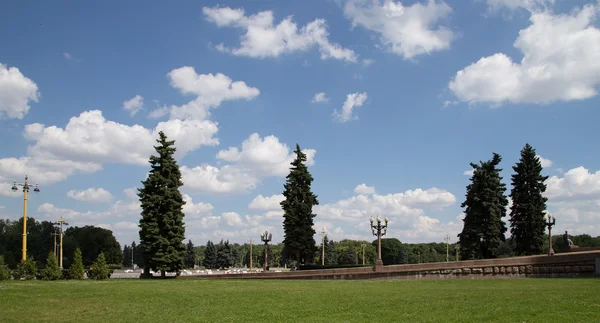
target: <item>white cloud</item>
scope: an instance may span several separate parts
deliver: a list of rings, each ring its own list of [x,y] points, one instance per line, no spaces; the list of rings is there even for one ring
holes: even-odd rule
[[[600,82],[600,30],[593,25],[600,7],[594,4],[588,4],[581,9],[577,9],[567,14],[554,14],[549,11],[532,12],[530,19],[531,25],[520,31],[514,45],[523,55],[521,62],[515,62],[504,53],[499,53],[483,58],[459,71],[449,83],[449,87],[459,100],[471,103],[488,103],[494,105],[500,105],[504,103],[531,103],[542,104],[558,101],[584,100],[596,96],[596,88]]]
[[[447,27],[440,25],[441,21],[450,15],[452,8],[443,1],[430,0],[425,3],[415,3],[411,5],[403,5],[401,1],[395,2],[391,0],[370,0],[349,0],[344,7],[344,13],[347,19],[351,20],[353,26],[359,25],[380,35],[380,41],[394,53],[402,56],[406,59],[411,59],[418,55],[429,54],[438,51],[449,49],[452,42],[456,37],[452,31]]]
[[[320,92],[315,94],[311,102],[312,103],[325,103],[329,101],[329,98],[327,97],[325,92]]]
[[[468,176],[472,176],[474,171],[475,170],[471,169],[469,170],[465,170],[463,173],[463,175]]]
[[[367,67],[368,66],[372,65],[375,61],[374,59],[363,59],[363,66]]]
[[[600,171],[592,172],[582,166],[569,170],[561,176],[551,176],[546,183],[547,187],[545,195],[548,199],[548,210],[557,217],[557,222],[555,232],[562,232],[566,230],[573,235],[586,233],[596,237],[600,232],[600,211],[598,211],[600,206]]]
[[[274,195],[269,197],[265,197],[260,193],[256,198],[254,198],[248,206],[249,209],[268,210],[281,210],[281,206],[280,203],[286,198],[282,194]]]
[[[539,159],[543,168],[547,168],[552,166],[553,164],[552,160],[541,157],[543,156],[538,155],[537,156]]]
[[[487,3],[492,12],[501,8],[506,8],[512,10],[523,8],[531,11],[543,9],[547,8],[555,3],[555,0],[486,0]]]
[[[210,115],[210,109],[218,107],[223,101],[240,100],[250,100],[261,94],[257,88],[249,87],[244,81],[232,81],[232,79],[222,73],[212,74],[197,74],[194,68],[189,66],[185,66],[177,69],[174,69],[167,74],[172,87],[179,90],[181,94],[186,95],[192,94],[196,96],[195,99],[183,105],[179,106],[162,107],[152,111],[149,117],[161,117],[170,111],[170,119],[184,119],[188,118],[201,119],[207,119]]]
[[[272,58],[295,52],[307,51],[316,46],[321,54],[321,60],[331,58],[353,62],[357,61],[357,54],[353,51],[342,47],[328,40],[329,35],[325,19],[317,19],[300,28],[289,15],[278,24],[274,25],[274,15],[272,11],[262,11],[254,15],[246,16],[243,8],[235,8],[203,7],[203,13],[207,20],[214,23],[219,27],[233,27],[245,29],[246,33],[240,38],[240,48],[230,48],[221,43],[216,46],[217,50],[230,53],[234,55],[258,58]]]
[[[348,94],[342,108],[341,113],[336,109],[333,113],[333,117],[335,121],[342,123],[349,122],[347,121],[359,119],[357,116],[353,116],[353,112],[354,108],[362,106],[368,97],[366,92],[361,93],[358,92],[354,93]]]
[[[40,182],[40,189],[43,190],[46,185],[50,185],[64,180],[70,176],[77,173],[91,173],[103,170],[102,166],[93,162],[81,162],[68,160],[50,159],[27,157],[19,158],[4,158],[0,159],[0,178],[4,178],[7,181],[22,181],[23,174],[28,174],[30,182]]]
[[[383,195],[375,194],[369,195],[359,195],[333,203],[319,205],[312,208],[317,215],[320,222],[330,222],[332,227],[343,223],[346,224],[342,236],[363,239],[370,239],[371,234],[368,230],[368,222],[370,217],[379,214],[390,218],[390,228],[388,233],[405,241],[429,241],[433,239],[442,240],[446,233],[458,233],[462,227],[462,223],[454,222],[443,223],[438,219],[425,215],[424,209],[449,207],[457,202],[454,195],[447,191],[435,188],[426,190],[418,189],[399,193]]]
[[[207,203],[200,202],[198,203],[194,203],[192,198],[187,194],[183,194],[183,200],[187,203],[183,207],[183,212],[185,215],[185,219],[196,219],[201,218],[205,216],[211,216],[214,208],[211,204]]]
[[[67,52],[64,52],[63,55],[66,59],[70,60],[74,57],[71,56],[73,55]]]
[[[7,67],[7,65],[0,63],[0,119],[23,119],[25,115],[29,112],[30,107],[29,105],[31,101],[38,102],[40,94],[36,83],[23,75],[17,67]]]
[[[64,129],[54,126],[45,126],[39,123],[27,125],[24,134],[26,139],[34,140],[35,144],[28,147],[29,156],[38,158],[58,160],[68,160],[92,163],[117,163],[146,165],[149,157],[153,152],[153,147],[159,131],[163,131],[172,140],[176,140],[177,151],[175,157],[180,157],[205,145],[212,146],[218,144],[218,139],[212,137],[219,131],[215,122],[204,120],[172,120],[161,122],[153,129],[148,129],[138,125],[129,126],[105,119],[100,110],[85,111],[76,117],[72,117]]]
[[[367,185],[363,183],[355,187],[353,191],[354,191],[354,193],[361,195],[367,195],[374,194],[375,192],[375,188],[372,186],[367,186]]]
[[[110,202],[113,198],[112,194],[108,191],[102,188],[89,188],[85,190],[71,190],[67,192],[67,197],[77,200],[81,201],[94,202]]]
[[[139,95],[136,95],[136,96],[130,99],[123,102],[123,109],[129,112],[130,116],[134,116],[139,110],[143,108],[144,103],[143,102],[143,97]]]
[[[547,180],[547,186],[546,195],[549,199],[549,202],[551,202],[585,200],[600,201],[600,171],[592,173],[587,169],[582,166],[567,171],[562,177],[552,176]]]
[[[289,173],[290,164],[296,157],[287,145],[280,142],[276,136],[268,136],[261,138],[259,134],[253,132],[242,144],[241,150],[237,147],[232,147],[218,152],[217,159],[230,163],[220,168],[206,164],[191,168],[186,166],[181,167],[183,179],[186,188],[197,191],[220,193],[242,192],[254,189],[262,177],[273,176],[283,177]],[[302,149],[307,156],[307,166],[314,165],[315,149]]]

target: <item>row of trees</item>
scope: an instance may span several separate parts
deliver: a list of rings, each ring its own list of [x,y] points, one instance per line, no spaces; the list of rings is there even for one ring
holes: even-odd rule
[[[185,268],[193,268],[197,266],[209,269],[218,269],[250,267],[250,245],[234,243],[222,239],[218,244],[208,240],[207,245],[195,246],[189,241],[187,245],[188,254],[185,263]],[[403,243],[395,238],[382,238],[382,258],[385,265],[439,262],[445,261],[448,253],[448,261],[455,261],[458,244],[434,243]],[[339,241],[333,241],[325,237],[325,266],[363,265],[363,247],[364,249],[364,265],[374,265],[377,257],[377,241],[363,241],[346,239]],[[273,267],[290,267],[294,265],[292,260],[286,260],[284,253],[284,243],[268,245],[268,266]],[[574,243],[582,247],[600,247],[600,236],[595,238],[585,234],[572,237]],[[261,268],[264,263],[264,245],[252,245],[252,268]],[[511,257],[516,255],[514,251],[514,243],[510,240],[505,240],[499,247],[499,257]],[[553,245],[559,249],[565,246],[561,235],[555,235],[553,239]],[[315,258],[308,263],[322,264],[322,250],[319,244]],[[132,253],[124,254],[124,258],[130,258]],[[541,252],[548,252],[546,244]],[[545,242],[548,236],[543,236]],[[141,252],[139,245],[136,249]]]
[[[40,270],[36,261],[31,257],[27,257],[26,261],[21,261],[14,270],[10,270],[4,263],[4,257],[0,255],[0,280],[7,280],[11,278],[18,280],[22,279],[29,280],[35,279],[52,280],[65,279],[82,280],[86,272],[83,264],[82,253],[78,247],[74,252],[72,264],[68,270],[63,270],[59,267],[58,258],[54,252],[50,252],[47,257],[45,268]],[[99,280],[103,280],[110,277],[110,270],[103,252],[100,252],[93,264],[87,272],[89,278]]]
[[[106,258],[106,262],[110,264],[121,264],[123,256],[119,244],[111,231],[103,228],[92,226],[70,227],[63,232],[63,267],[70,268],[76,248],[82,250],[82,261],[85,266],[90,266],[102,251]],[[43,268],[49,253],[54,253],[56,228],[52,222],[46,221],[36,221],[34,217],[29,217],[27,223],[28,240],[27,253],[39,268]],[[0,219],[0,254],[4,259],[5,264],[13,270],[21,263],[23,222],[22,218],[18,220],[8,220]],[[61,238],[56,236],[57,246]]]
[[[493,159],[470,164],[473,169],[473,174],[467,187],[466,198],[461,207],[466,208],[465,213],[463,230],[459,235],[460,252],[462,259],[472,259],[495,258],[501,256],[507,230],[506,224],[502,219],[507,214],[508,199],[505,194],[506,186],[502,181],[500,163],[503,159],[498,153],[493,153]],[[510,212],[510,243],[515,255],[533,255],[540,254],[544,247],[546,206],[547,198],[542,195],[546,189],[545,181],[549,177],[541,175],[543,168],[534,148],[527,143],[521,151],[520,159],[513,168],[511,197],[513,202]]]
[[[546,189],[547,176],[543,176],[541,163],[533,148],[527,143],[522,151],[520,160],[513,168],[511,197],[513,202],[510,212],[511,239],[506,242],[505,235],[507,228],[502,219],[507,213],[508,199],[505,194],[506,186],[502,181],[500,164],[502,157],[495,152],[491,160],[471,163],[473,174],[467,187],[466,199],[461,205],[465,210],[464,227],[459,235],[460,259],[476,259],[518,255],[540,254],[544,248],[546,198],[542,196]],[[218,245],[209,241],[204,251],[192,253],[194,248],[190,241],[186,247],[183,242],[185,234],[182,208],[184,204],[179,188],[183,185],[179,168],[173,156],[175,152],[174,141],[167,140],[165,134],[160,131],[155,149],[158,155],[150,157],[151,171],[139,192],[143,210],[140,222],[140,242],[146,273],[151,269],[164,271],[178,271],[202,258],[205,265],[210,268],[219,268],[248,263],[250,251],[241,246],[222,240]],[[282,206],[284,238],[281,249],[276,245],[272,247],[270,259],[277,264],[295,265],[319,261],[318,248],[313,238],[315,234],[313,207],[319,204],[317,196],[311,190],[313,179],[306,165],[307,157],[296,144],[292,163],[284,185]],[[394,251],[382,257],[385,264],[417,262],[422,255],[424,261],[439,260],[439,250],[434,247],[420,248],[410,248],[406,245],[386,239]],[[358,248],[356,242],[346,241],[328,242],[326,250],[330,257],[326,257],[330,263],[362,263],[362,247]],[[365,251],[365,263],[372,263],[372,253]],[[257,246],[256,253],[262,246]]]

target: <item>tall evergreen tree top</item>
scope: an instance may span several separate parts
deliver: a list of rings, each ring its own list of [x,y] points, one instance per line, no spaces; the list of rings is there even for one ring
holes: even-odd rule
[[[286,177],[286,181],[283,194],[285,198],[280,204],[284,212],[284,219],[283,223],[284,229],[284,257],[289,258],[293,257],[297,261],[313,261],[314,255],[317,250],[314,240],[315,231],[313,227],[315,214],[312,213],[312,207],[319,204],[317,197],[311,190],[311,186],[313,179],[305,163],[308,157],[301,151],[300,146],[296,143],[296,148],[294,152],[297,157],[291,162],[290,172]]]
[[[182,211],[185,202],[179,189],[183,184],[179,167],[174,157],[176,150],[174,146],[175,141],[169,141],[165,134],[161,131],[157,140],[158,145],[154,147],[157,154],[150,156],[149,161],[151,169],[146,180],[142,181],[143,187],[138,189],[142,211],[142,216],[140,220],[140,244],[144,253],[145,270],[151,268],[155,270],[161,270],[161,275],[166,271],[180,271],[183,267],[183,262],[186,251],[183,241],[185,237],[185,229],[183,221],[184,215]]]
[[[527,143],[521,151],[520,159],[513,168],[514,174],[511,176],[513,188],[510,195],[513,202],[510,213],[511,231],[512,238],[515,243],[515,252],[519,255],[533,255],[541,253],[544,241],[545,225],[545,214],[547,198],[542,195],[547,189],[545,182],[549,177],[541,175],[543,168],[540,160],[536,153],[535,149]]]

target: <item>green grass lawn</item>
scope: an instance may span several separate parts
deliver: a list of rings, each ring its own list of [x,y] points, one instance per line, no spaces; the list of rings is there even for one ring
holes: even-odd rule
[[[454,322],[487,322],[492,321],[515,322],[600,322],[600,279],[533,279],[418,281],[353,281],[197,280],[191,279],[159,280],[116,279],[101,282],[89,281],[18,281],[0,282],[0,322],[252,322]]]

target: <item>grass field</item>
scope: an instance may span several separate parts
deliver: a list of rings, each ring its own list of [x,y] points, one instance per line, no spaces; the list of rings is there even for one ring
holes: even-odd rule
[[[88,281],[18,281],[0,282],[0,322],[237,322],[490,322],[600,322],[600,279],[533,279],[422,281],[285,281],[196,280],[192,279],[158,280],[117,279],[100,282]]]

